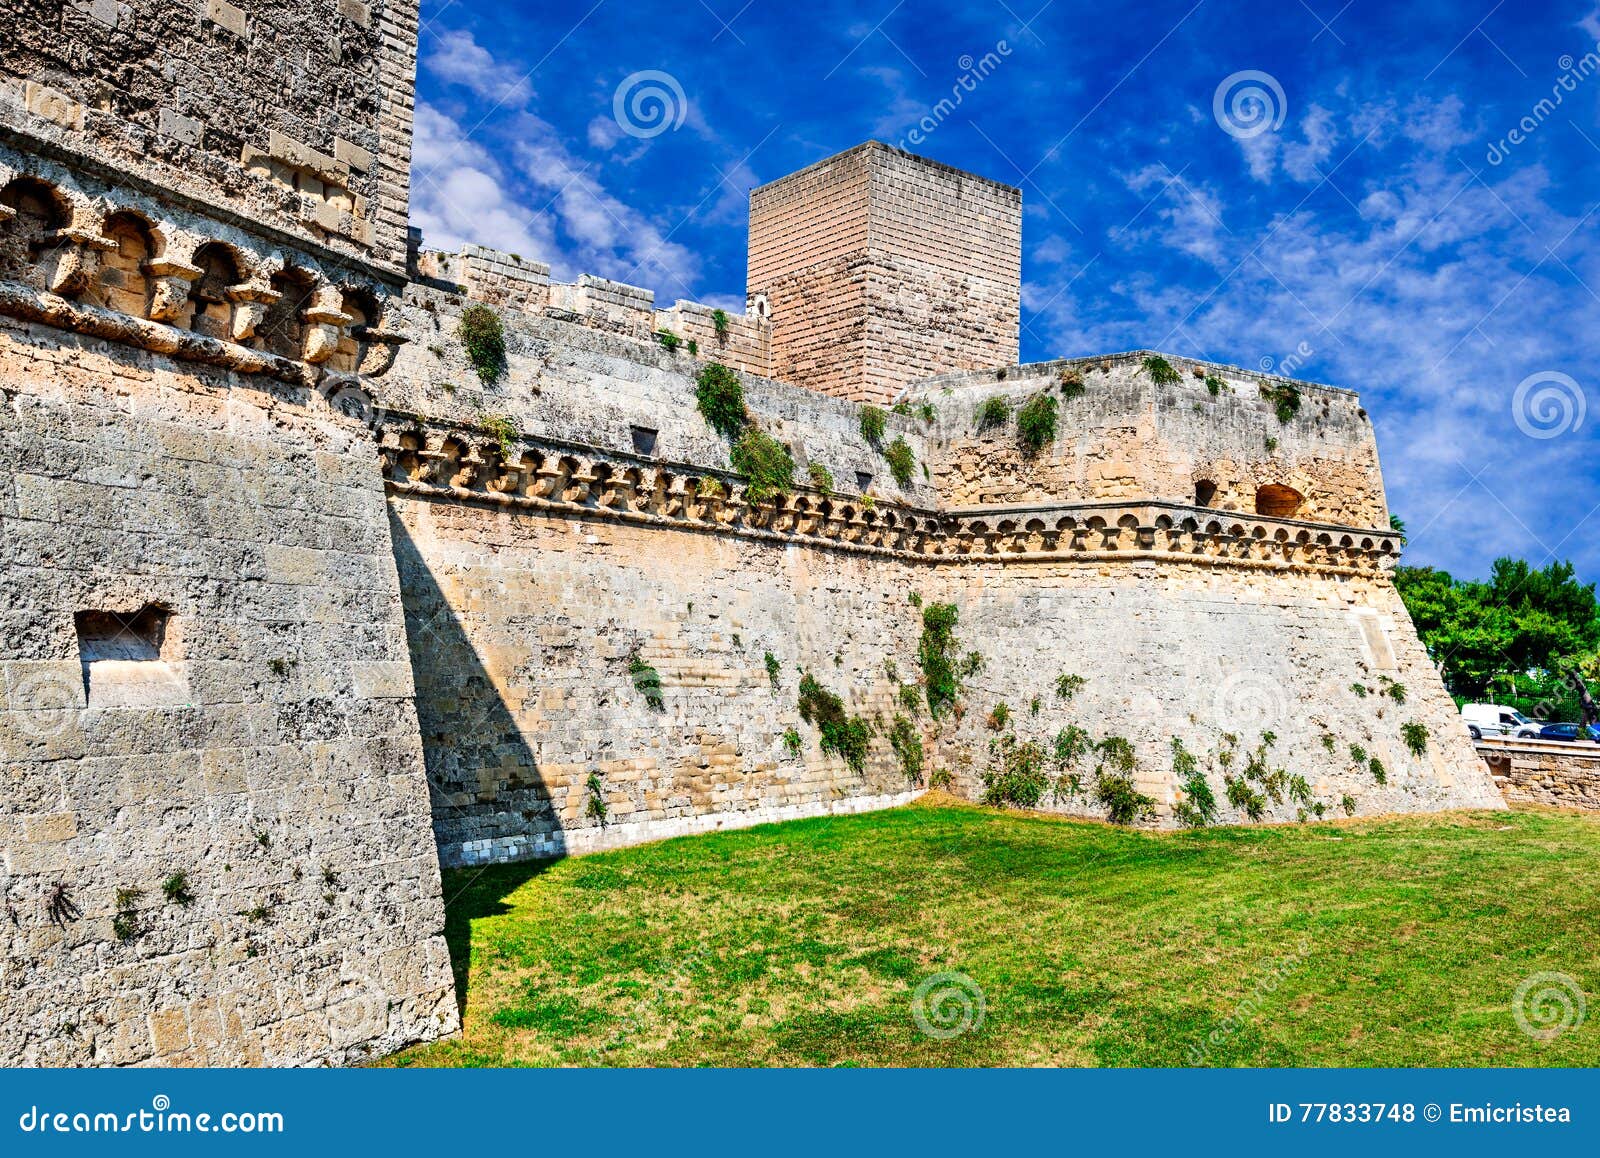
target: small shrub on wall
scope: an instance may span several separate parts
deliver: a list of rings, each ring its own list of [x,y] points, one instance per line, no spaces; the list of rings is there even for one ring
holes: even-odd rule
[[[502,321],[495,311],[483,304],[473,304],[463,310],[457,332],[470,361],[479,377],[486,385],[492,385],[501,378],[506,368],[506,353]]]
[[[698,374],[696,388],[696,398],[698,409],[708,425],[731,441],[737,437],[747,422],[746,407],[739,378],[733,370],[719,363],[708,363]]]
[[[1030,398],[1017,412],[1017,425],[1019,437],[1026,452],[1030,455],[1036,455],[1055,439],[1057,432],[1058,403],[1054,397],[1044,393],[1039,393]]]
[[[802,677],[799,695],[799,709],[802,720],[818,727],[822,752],[839,755],[850,768],[858,774],[864,773],[868,746],[872,733],[871,725],[863,717],[847,715],[842,699],[822,685],[809,673]]]
[[[875,447],[880,445],[886,429],[887,413],[876,406],[866,405],[860,410],[859,425],[861,434],[868,443]]]
[[[903,490],[911,483],[916,463],[914,453],[903,437],[897,437],[883,452],[897,485]]]
[[[734,468],[746,481],[748,498],[756,502],[763,502],[787,493],[793,485],[794,461],[787,447],[754,426],[746,428],[731,451],[731,461]]]

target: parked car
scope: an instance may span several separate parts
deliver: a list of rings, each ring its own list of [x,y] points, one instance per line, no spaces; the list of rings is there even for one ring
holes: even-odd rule
[[[1469,733],[1474,740],[1489,736],[1501,736],[1511,734],[1534,734],[1540,729],[1540,724],[1508,706],[1485,703],[1470,703],[1462,706],[1461,715],[1468,727]],[[1519,728],[1532,731],[1519,732]]]
[[[1539,732],[1537,738],[1544,740],[1572,741],[1579,738],[1578,733],[1581,726],[1577,723],[1554,723],[1545,725]],[[1587,734],[1584,738],[1593,742],[1600,742],[1600,729],[1591,724],[1587,729]]]

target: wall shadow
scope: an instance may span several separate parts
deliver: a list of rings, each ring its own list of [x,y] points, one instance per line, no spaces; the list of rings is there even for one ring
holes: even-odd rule
[[[388,512],[401,591],[435,837],[446,879],[447,933],[461,1010],[466,1008],[471,920],[506,910],[494,907],[502,896],[543,871],[568,851],[564,831],[534,754],[417,544],[391,504]]]

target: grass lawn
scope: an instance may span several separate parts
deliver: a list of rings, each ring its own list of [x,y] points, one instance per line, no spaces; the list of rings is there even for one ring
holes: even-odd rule
[[[1512,998],[1523,978],[1544,971],[1566,974],[1591,995],[1600,981],[1600,816],[1524,810],[1157,835],[980,808],[943,800],[881,813],[804,821],[684,839],[575,859],[447,873],[448,933],[466,1006],[463,1036],[389,1058],[396,1065],[1185,1065],[1297,1065],[1600,1065],[1600,1007],[1581,1024],[1542,1041],[1518,1029]],[[964,973],[983,1001],[960,979],[939,980],[920,1002],[917,987],[936,973]],[[914,1005],[939,1036],[919,1029]]]

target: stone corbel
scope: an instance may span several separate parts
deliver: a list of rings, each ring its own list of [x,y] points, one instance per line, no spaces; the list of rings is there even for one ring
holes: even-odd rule
[[[354,319],[339,308],[338,296],[336,292],[329,301],[320,294],[310,307],[303,311],[301,316],[306,325],[303,357],[307,363],[322,363],[335,353],[342,339],[344,331]]]
[[[269,286],[257,283],[244,283],[225,289],[224,294],[233,305],[231,328],[231,336],[235,342],[242,342],[252,337],[265,319],[268,309],[282,297],[281,293],[272,290]]]
[[[103,253],[117,248],[117,242],[92,231],[73,227],[68,227],[48,232],[38,243],[48,291],[70,298],[77,297],[93,285],[99,273]]]
[[[365,347],[358,371],[365,376],[374,377],[382,375],[392,367],[400,346],[410,341],[410,335],[397,330],[358,325],[352,331],[359,342]]]
[[[163,258],[146,261],[144,269],[151,282],[152,291],[149,318],[155,321],[171,322],[180,314],[188,299],[191,285],[202,277],[203,271],[198,267],[179,260]]]

